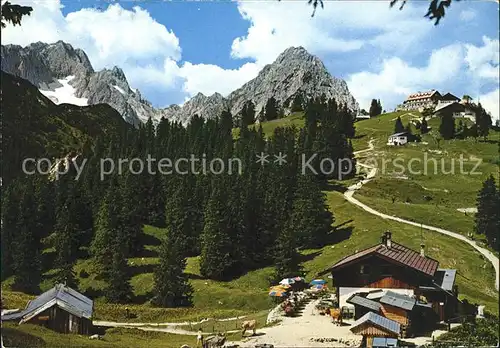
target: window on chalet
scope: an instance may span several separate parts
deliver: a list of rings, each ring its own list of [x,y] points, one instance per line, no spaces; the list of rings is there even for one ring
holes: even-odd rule
[[[360,274],[369,274],[370,272],[370,266],[368,265],[361,265],[360,270]]]

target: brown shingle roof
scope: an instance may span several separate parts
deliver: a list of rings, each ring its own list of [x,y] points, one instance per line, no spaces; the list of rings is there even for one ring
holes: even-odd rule
[[[431,97],[431,96],[437,92],[436,90],[432,90],[430,91],[424,92],[420,92],[412,94],[408,96],[407,101],[422,99]]]
[[[343,266],[368,255],[377,255],[390,261],[392,261],[406,266],[428,275],[433,276],[438,267],[439,263],[438,261],[428,257],[422,257],[420,253],[392,241],[391,249],[382,244],[379,244],[343,258],[332,267],[332,270]]]

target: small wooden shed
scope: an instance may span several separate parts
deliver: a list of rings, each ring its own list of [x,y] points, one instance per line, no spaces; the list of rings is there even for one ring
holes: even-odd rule
[[[92,331],[92,325],[93,301],[80,293],[62,284],[57,285],[28,303],[26,308],[19,312],[2,315],[1,321],[15,321],[19,320],[19,324],[28,323],[41,325],[61,333],[76,333],[84,335],[89,335]]]
[[[355,321],[350,329],[354,334],[363,335],[364,346],[369,348],[373,347],[373,341],[374,337],[397,338],[400,333],[400,324],[397,322],[372,312],[368,312],[359,319]]]

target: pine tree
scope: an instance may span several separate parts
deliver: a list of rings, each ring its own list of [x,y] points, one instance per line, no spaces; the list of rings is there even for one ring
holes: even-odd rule
[[[120,229],[121,229],[126,247],[126,252],[127,256],[135,256],[142,250],[141,238],[143,235],[143,225],[144,217],[142,211],[142,207],[137,202],[137,198],[142,192],[140,183],[136,179],[134,175],[130,174],[126,174],[122,179],[121,186],[121,198],[120,207],[115,207],[118,209]],[[156,211],[156,216],[157,224],[162,226],[161,219],[162,212]],[[156,195],[151,199],[155,200],[158,199],[158,195]],[[157,207],[158,211],[164,204],[159,203],[160,207]],[[158,193],[163,194],[163,192]]]
[[[14,245],[14,267],[15,281],[12,288],[17,291],[33,294],[38,292],[42,274],[41,263],[41,244],[36,231],[37,226],[36,219],[36,209],[34,195],[34,187],[32,178],[28,178],[25,187],[24,185],[20,204],[18,222]]]
[[[241,115],[241,127],[246,127],[254,123],[255,121],[255,107],[254,103],[250,100],[244,104]]]
[[[265,106],[265,115],[264,117],[266,121],[269,121],[274,120],[278,118],[278,107],[276,99],[272,96],[267,102]]]
[[[176,189],[169,198],[166,210],[166,225],[168,230],[177,231],[171,237],[173,244],[178,248],[180,255],[185,257],[196,255],[199,251],[200,237],[203,219],[200,202],[196,201],[197,195],[194,176],[186,176],[182,179],[176,179]]]
[[[485,141],[489,133],[490,128],[491,128],[493,123],[492,122],[491,115],[482,107],[480,103],[479,102],[476,112],[476,121],[478,137],[479,136],[483,137]]]
[[[300,263],[300,257],[295,240],[294,230],[291,226],[287,225],[281,232],[276,242],[275,257],[274,261],[275,265],[275,270],[273,278],[274,283],[284,278],[296,277],[302,275],[302,269]]]
[[[428,133],[429,129],[428,130],[428,125],[427,121],[425,117],[423,117],[420,127],[420,133],[422,134],[424,134]]]
[[[394,133],[399,133],[404,132],[404,126],[400,117],[398,116],[395,123]]]
[[[106,195],[101,204],[96,222],[95,233],[91,248],[91,252],[98,270],[99,275],[104,279],[109,279],[113,261],[114,251],[116,247],[114,243],[118,234],[125,237],[119,233],[121,225],[119,220],[121,212],[119,204],[120,200],[116,187],[112,180],[111,185],[108,189]]]
[[[500,202],[499,193],[494,178],[491,174],[483,183],[482,189],[479,192],[477,200],[477,213],[475,217],[475,232],[479,234],[484,234],[486,237],[490,246],[496,250],[498,250],[499,246],[500,218]]]
[[[1,237],[0,248],[1,246],[1,279],[4,280],[13,274],[15,250],[13,248],[15,241],[15,237],[17,233],[17,220],[19,213],[19,206],[20,204],[18,194],[18,185],[17,181],[13,181],[7,186],[2,186],[2,205],[1,214],[2,228],[0,229]]]
[[[126,303],[130,301],[132,297],[132,288],[130,284],[130,272],[126,256],[126,247],[119,236],[115,240],[113,248],[112,259],[107,281],[109,286],[105,290],[105,296],[108,301],[114,303]]]
[[[454,138],[455,134],[455,120],[453,116],[450,112],[446,112],[441,115],[441,122],[439,128],[439,132],[441,135],[443,139],[448,140]]]
[[[171,228],[167,232],[166,238],[162,242],[159,253],[159,263],[154,274],[154,297],[152,302],[157,306],[166,307],[171,307],[190,306],[192,302],[193,289],[189,281],[188,277],[184,272],[186,265],[186,260],[179,247],[175,244],[182,239],[182,235],[178,235],[181,231],[177,231]]]
[[[297,238],[297,246],[308,248],[314,248],[323,246],[327,239],[328,235],[332,231],[333,217],[326,204],[325,196],[318,183],[312,175],[302,175],[298,174],[298,182],[290,218],[288,222],[288,227],[292,229],[293,233]]]
[[[369,110],[369,114],[371,118],[372,117],[376,116],[380,114],[379,107],[379,105],[376,99],[372,99]]]
[[[158,227],[165,227],[165,196],[160,172],[156,170],[155,173],[151,177],[149,188],[148,213],[147,221],[151,225]],[[138,227],[142,232],[142,225]],[[139,230],[139,236],[141,233]]]
[[[377,102],[377,115],[378,115],[382,114],[383,110],[383,107],[382,107],[380,99],[378,99]],[[384,112],[385,114],[385,109]]]
[[[223,183],[223,178],[217,178],[218,184],[214,189],[205,211],[204,227],[202,237],[202,247],[200,259],[200,271],[203,276],[211,279],[220,280],[230,279],[237,271],[238,260],[234,252],[234,246],[228,228],[229,223],[227,213],[227,200],[224,194],[225,190],[220,187]]]
[[[304,106],[303,105],[304,101],[302,95],[299,93],[297,93],[294,97],[292,102],[291,111],[294,112],[299,112],[304,110]]]
[[[78,284],[73,269],[74,264],[77,258],[78,246],[78,241],[77,237],[79,232],[77,223],[76,225],[72,213],[72,204],[76,201],[75,198],[70,196],[65,205],[58,210],[57,216],[57,220],[55,228],[56,238],[55,247],[56,255],[56,264],[58,267],[58,272],[55,278],[55,283],[66,283],[69,287],[74,287]]]

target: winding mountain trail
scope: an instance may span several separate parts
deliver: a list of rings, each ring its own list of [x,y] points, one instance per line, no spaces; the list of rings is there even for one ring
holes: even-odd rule
[[[495,270],[495,289],[499,291],[499,275],[500,271],[499,264],[499,260],[497,256],[486,248],[480,247],[477,243],[458,233],[432,226],[422,224],[382,213],[370,207],[353,197],[355,192],[360,189],[365,184],[372,180],[376,175],[377,171],[376,167],[357,162],[358,166],[370,169],[366,177],[366,178],[351,186],[344,193],[344,197],[351,203],[374,215],[378,216],[384,219],[387,219],[433,231],[458,239],[470,245],[491,262]],[[354,152],[354,156],[358,157],[360,153],[365,153],[374,150],[373,139],[368,142],[368,148]]]
[[[112,327],[135,328],[140,329],[144,331],[155,331],[186,335],[196,335],[198,332],[183,329],[178,327],[187,326],[195,326],[211,320],[215,320],[218,322],[225,322],[243,319],[247,316],[241,316],[239,317],[235,317],[220,319],[209,318],[203,319],[197,322],[182,322],[160,323],[146,323],[142,322],[140,323],[122,322],[100,321],[95,320],[93,323],[94,326],[108,327]],[[228,331],[228,333],[239,331],[237,329],[232,331]]]

